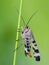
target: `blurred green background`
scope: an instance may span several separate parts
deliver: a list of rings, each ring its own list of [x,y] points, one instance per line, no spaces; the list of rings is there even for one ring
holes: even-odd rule
[[[16,65],[49,65],[49,0],[22,0],[23,5],[22,6],[22,16],[24,17],[26,24],[29,18],[32,14],[33,13],[37,10],[39,10],[37,14],[33,17],[29,24],[29,26],[32,30],[38,46],[39,50],[40,50],[41,60],[40,62],[36,62],[32,54],[32,57],[33,58],[25,57],[24,52],[24,46],[23,46],[18,50],[17,51]],[[16,7],[19,11],[20,4],[20,0],[0,0],[0,65],[13,65],[13,58],[14,54],[13,50],[15,47],[16,34],[18,19],[18,13],[16,11]],[[22,43],[25,43],[20,40],[18,46]],[[21,26],[23,26],[23,23],[21,18]],[[33,55],[33,51],[31,48],[31,51]]]

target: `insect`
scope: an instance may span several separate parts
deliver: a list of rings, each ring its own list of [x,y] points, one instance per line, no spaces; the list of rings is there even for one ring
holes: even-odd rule
[[[33,54],[36,61],[40,61],[40,54],[39,50],[37,46],[37,44],[35,40],[34,36],[31,29],[30,29],[28,25],[33,16],[39,11],[36,11],[36,12],[32,14],[27,23],[26,22],[26,25],[24,20],[22,16],[22,18],[24,25],[24,27],[22,27],[21,34],[22,39],[25,41],[24,46],[24,50],[25,56],[29,55],[27,56],[32,57],[30,50],[31,46],[29,45],[32,43]],[[21,46],[17,47],[14,51],[18,49],[23,45],[21,43]],[[18,10],[17,11],[19,14]],[[18,41],[17,39],[16,41]],[[31,41],[31,42],[30,43],[30,41]]]

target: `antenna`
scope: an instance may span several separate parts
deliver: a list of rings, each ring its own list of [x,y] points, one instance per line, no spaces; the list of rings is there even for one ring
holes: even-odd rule
[[[23,17],[21,16],[22,19],[25,26],[25,22]],[[19,12],[17,8],[16,9],[16,10],[19,15]]]
[[[38,11],[38,10],[34,12],[29,19],[26,25],[27,26],[32,18]]]

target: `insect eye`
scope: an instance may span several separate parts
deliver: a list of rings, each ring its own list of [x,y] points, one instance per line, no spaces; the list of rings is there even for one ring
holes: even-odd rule
[[[22,35],[24,33],[22,30]]]

